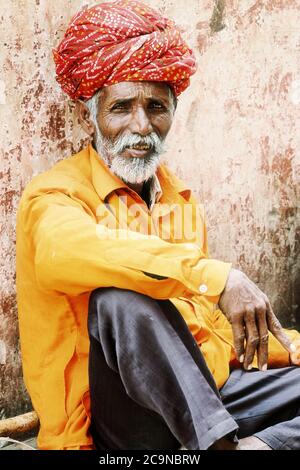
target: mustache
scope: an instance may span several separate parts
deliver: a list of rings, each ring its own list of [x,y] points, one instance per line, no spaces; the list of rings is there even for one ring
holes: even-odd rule
[[[121,136],[113,142],[109,142],[109,148],[110,152],[114,155],[119,155],[123,152],[128,148],[138,145],[145,146],[149,147],[153,154],[159,155],[164,152],[165,148],[164,147],[164,140],[158,136],[156,132],[153,132],[145,136],[142,136],[138,134],[132,134]]]

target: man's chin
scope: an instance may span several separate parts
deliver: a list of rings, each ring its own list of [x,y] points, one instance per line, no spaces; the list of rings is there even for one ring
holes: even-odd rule
[[[123,174],[118,174],[115,172],[114,174],[123,181],[123,182],[127,184],[131,184],[135,185],[137,184],[141,184],[147,181],[153,176],[154,176],[154,174],[153,172],[150,176],[144,177],[145,176],[138,178],[131,178],[127,176],[121,175]]]
[[[127,184],[139,184],[143,183],[147,181],[155,175],[156,171],[156,169],[151,171],[144,171],[139,174],[136,174],[136,172],[125,171],[125,172],[112,167],[112,168],[109,169],[119,178]]]
[[[126,183],[135,184],[140,184],[148,180],[154,176],[159,165],[159,155],[152,154],[143,158],[130,157],[126,157],[122,155],[117,156],[113,158],[111,164],[110,169],[112,172]]]

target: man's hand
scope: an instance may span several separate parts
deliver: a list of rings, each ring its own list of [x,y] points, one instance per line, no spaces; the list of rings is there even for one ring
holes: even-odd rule
[[[300,366],[300,339],[295,339],[297,340],[293,341],[293,345],[295,348],[295,352],[293,352],[290,354],[290,358],[291,364],[295,365]]]
[[[266,370],[268,359],[268,335],[270,331],[290,354],[294,353],[296,349],[283,330],[273,311],[269,301],[267,297],[245,274],[233,268],[230,272],[225,288],[220,298],[219,305],[221,309],[231,324],[233,330],[234,344],[238,360],[243,364],[246,371],[251,369],[255,352],[257,351],[258,363],[259,370]]]

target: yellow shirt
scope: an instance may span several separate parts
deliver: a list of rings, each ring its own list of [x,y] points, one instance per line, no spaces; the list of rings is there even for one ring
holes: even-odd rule
[[[156,172],[161,189],[150,209],[138,195],[110,172],[91,146],[79,153],[57,164],[49,171],[34,178],[23,193],[18,212],[17,231],[17,286],[21,347],[25,382],[41,424],[38,440],[39,447],[43,449],[89,448],[92,444],[89,428],[88,354],[87,313],[90,292],[96,288],[111,286],[128,289],[159,299],[170,299],[182,314],[196,340],[219,387],[228,379],[230,365],[237,366],[234,356],[231,327],[216,305],[219,296],[224,288],[231,265],[220,261],[208,259],[205,222],[202,207],[197,205],[188,189],[163,165]],[[289,356],[275,339],[271,338],[269,362],[274,366],[288,365]],[[197,225],[196,233],[189,229],[183,235],[178,228],[182,223],[187,226],[187,219]],[[174,215],[177,209],[180,214],[180,220]]]

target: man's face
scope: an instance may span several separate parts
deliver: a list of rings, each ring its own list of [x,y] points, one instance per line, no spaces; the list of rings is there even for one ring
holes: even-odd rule
[[[157,134],[160,139],[164,140],[168,133],[172,123],[174,106],[171,94],[168,86],[162,83],[144,82],[122,82],[105,88],[104,87],[100,98],[98,120],[99,127],[102,134],[105,138],[113,142],[119,137],[134,134],[144,137],[147,136],[153,132]],[[149,150],[131,149],[127,149],[121,154],[129,158],[136,157],[142,158],[149,154]]]
[[[123,82],[103,88],[99,96],[96,135],[95,141],[97,145],[97,132],[100,133],[97,149],[109,164],[113,172],[125,181],[132,183],[139,183],[149,178],[155,171],[159,162],[159,156],[163,150],[163,143],[170,129],[175,109],[174,98],[169,88],[166,84],[155,82]]]

